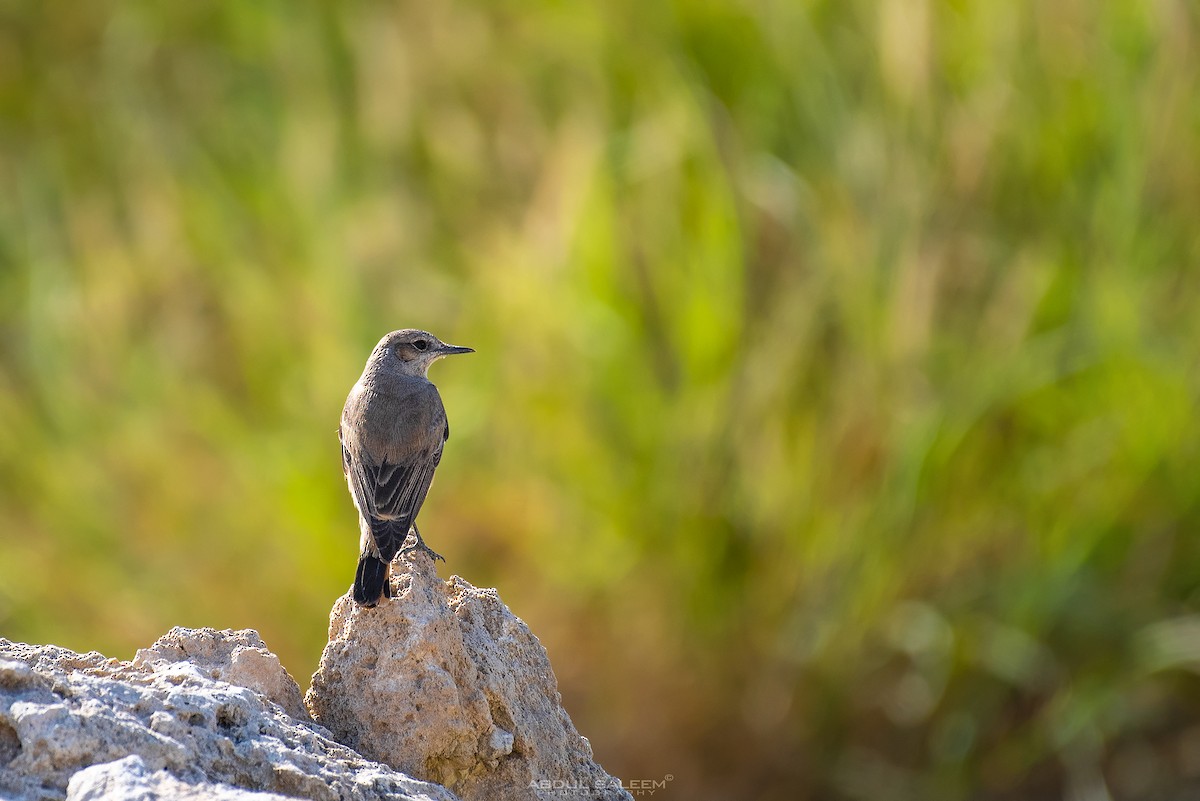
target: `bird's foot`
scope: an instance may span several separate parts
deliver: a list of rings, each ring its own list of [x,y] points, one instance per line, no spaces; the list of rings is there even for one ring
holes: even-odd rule
[[[444,557],[437,553],[427,545],[419,534],[415,534],[415,544],[403,546],[399,552],[401,555],[417,551],[425,552],[434,561],[445,561]]]

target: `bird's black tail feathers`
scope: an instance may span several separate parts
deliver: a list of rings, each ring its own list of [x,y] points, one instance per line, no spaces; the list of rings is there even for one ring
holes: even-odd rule
[[[367,607],[374,607],[385,594],[390,597],[389,586],[389,564],[378,557],[368,553],[362,553],[358,562],[353,588],[353,598],[357,604]]]

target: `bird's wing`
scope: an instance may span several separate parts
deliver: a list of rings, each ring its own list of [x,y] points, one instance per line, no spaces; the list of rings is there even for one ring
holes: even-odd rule
[[[428,406],[429,418],[409,427],[401,436],[372,436],[365,442],[360,438],[343,437],[344,462],[349,484],[360,511],[369,526],[381,558],[390,561],[402,545],[423,503],[442,455],[446,425],[444,412],[439,399]],[[401,413],[385,404],[380,413],[385,418]]]
[[[384,461],[377,466],[356,462],[350,478],[352,489],[360,504],[360,509],[370,528],[375,545],[384,561],[390,561],[402,546],[426,496],[433,479],[434,471],[441,458],[441,446],[431,453],[419,454],[415,458],[397,463]]]
[[[439,445],[434,451],[411,460],[394,464],[384,461],[375,473],[375,505],[377,515],[384,518],[393,517],[414,519],[432,481],[434,470],[440,461],[442,449]]]
[[[348,475],[350,470],[351,458],[344,439],[342,426],[339,424],[338,430],[337,432],[340,446],[341,446],[343,472],[344,476]]]

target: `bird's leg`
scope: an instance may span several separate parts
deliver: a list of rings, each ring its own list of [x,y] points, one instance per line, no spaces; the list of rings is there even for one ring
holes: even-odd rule
[[[417,527],[414,525],[411,532],[417,542],[413,545],[406,545],[400,549],[399,553],[402,554],[414,551],[423,551],[429,555],[433,561],[441,560],[445,561],[444,557],[431,549],[424,541]]]

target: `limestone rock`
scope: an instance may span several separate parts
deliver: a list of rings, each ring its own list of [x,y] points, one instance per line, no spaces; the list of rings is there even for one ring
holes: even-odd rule
[[[562,799],[565,791],[571,798],[627,799],[632,797],[594,761],[589,744],[576,730],[564,708],[546,651],[522,620],[515,616],[491,589],[479,589],[457,576],[442,582],[427,555],[405,557],[410,572],[393,579],[392,598],[371,609],[356,606],[348,594],[337,601],[331,613],[329,640],[305,700],[314,718],[345,745],[408,774],[450,787],[464,799]]]
[[[151,668],[177,662],[191,662],[210,678],[251,689],[279,704],[292,717],[305,721],[310,720],[298,685],[255,631],[249,630],[219,632],[211,628],[191,629],[174,627],[148,649],[139,649],[134,659],[134,664]]]
[[[271,793],[253,792],[222,784],[189,784],[176,778],[166,770],[150,771],[141,757],[134,755],[112,762],[92,766],[79,771],[72,776],[68,784],[67,801],[158,801],[158,799],[174,801],[291,801],[290,797]]]
[[[365,758],[328,738],[320,727],[288,715],[281,706],[255,690],[212,677],[213,670],[232,678],[260,680],[272,671],[259,669],[271,661],[256,652],[262,644],[256,633],[174,630],[132,664],[94,653],[80,654],[53,646],[34,646],[0,639],[0,797],[18,801],[67,798],[111,799],[127,797],[146,799],[184,797],[191,787],[202,797],[240,797],[223,794],[240,790],[266,801],[265,793],[332,801],[419,798],[449,801],[455,797],[442,787],[421,782]],[[198,655],[198,661],[170,661],[171,648]],[[239,648],[255,651],[248,662],[235,658]],[[229,655],[227,667],[220,654]]]

